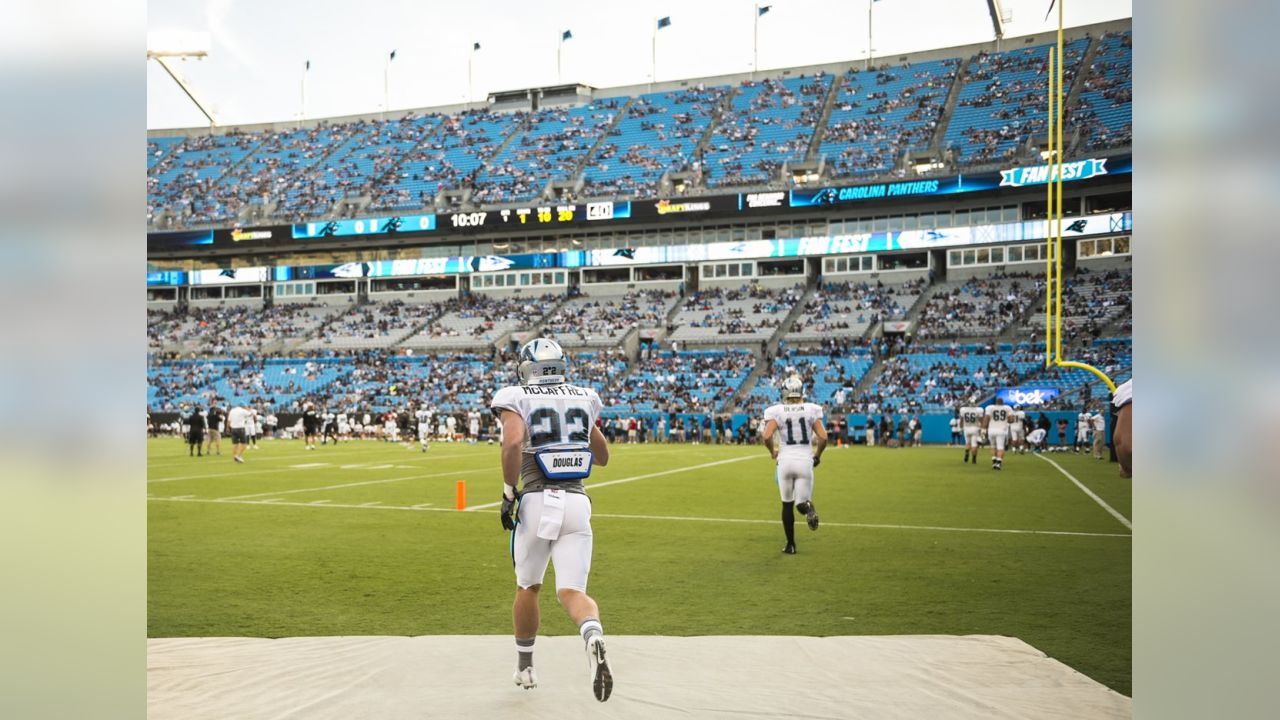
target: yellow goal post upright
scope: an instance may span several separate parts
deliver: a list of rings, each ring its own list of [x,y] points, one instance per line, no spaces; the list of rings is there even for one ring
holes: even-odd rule
[[[1086,363],[1062,360],[1062,272],[1063,168],[1064,72],[1065,64],[1064,41],[1064,0],[1058,0],[1058,28],[1055,49],[1052,45],[1049,52],[1048,131],[1048,149],[1046,162],[1049,168],[1046,215],[1046,320],[1045,365],[1081,369],[1093,373],[1105,383],[1111,393],[1115,392],[1116,386],[1113,380],[1101,370]]]

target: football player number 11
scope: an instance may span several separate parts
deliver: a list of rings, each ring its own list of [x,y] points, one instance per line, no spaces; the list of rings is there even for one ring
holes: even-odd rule
[[[590,417],[583,408],[568,408],[562,416],[556,409],[548,407],[535,409],[529,417],[530,444],[534,447],[555,443],[574,443],[589,444],[590,434]],[[564,429],[568,430],[567,438],[562,434]]]
[[[800,433],[800,438],[798,443],[795,437],[792,418],[787,418],[786,421],[787,434],[786,443],[790,445],[806,445],[810,444],[808,433],[808,429],[806,425],[803,421],[796,423],[799,427]]]

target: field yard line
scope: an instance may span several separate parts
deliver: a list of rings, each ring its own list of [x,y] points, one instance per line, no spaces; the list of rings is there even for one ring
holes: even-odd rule
[[[307,470],[311,470],[334,464],[326,462],[320,463],[308,463],[308,467],[270,468],[263,468],[259,470],[244,469],[239,471],[222,473],[172,477],[163,477],[147,480],[148,484],[162,482],[253,474],[264,472],[285,472]],[[418,458],[400,461],[414,463],[429,460],[437,460],[469,456],[467,453],[463,455],[450,455]],[[384,468],[379,467],[359,468],[343,468],[338,465],[339,469],[355,470],[370,469],[390,469],[395,465],[389,465]],[[264,458],[261,460],[277,460],[282,458]]]
[[[305,461],[309,459],[325,460],[337,457],[351,456],[351,452],[342,450],[317,450],[298,452],[289,451],[286,455],[271,454],[265,457],[255,458],[255,462],[300,461]],[[370,461],[382,459],[381,455],[370,452],[380,447],[371,443],[363,448],[351,448],[358,454],[371,455]],[[431,456],[429,452],[427,457],[421,457],[410,460],[403,460],[407,462],[414,462],[429,459],[444,459],[470,456],[470,453],[463,453]],[[165,469],[182,466],[185,462],[149,464],[147,469]]]
[[[267,472],[273,473],[290,472],[294,472],[306,470],[315,470],[315,467],[307,467],[305,468],[269,468],[251,469],[247,468],[239,471],[221,473],[171,477],[151,479],[147,480],[148,484],[174,481],[222,477],[242,475],[252,475]]]
[[[404,511],[459,512],[451,507],[432,507],[423,505],[399,506],[356,504],[343,504],[317,501],[311,502],[264,500],[236,500],[183,497],[151,497],[147,500],[178,502],[224,504],[259,505],[322,508],[337,508],[363,510],[397,510]],[[1067,531],[951,527],[883,524],[823,522],[823,527],[838,527],[980,533],[1123,538],[1133,538],[1131,533],[1098,533]],[[668,521],[705,522],[770,525],[779,522],[775,520],[673,516],[594,514],[595,518],[664,520]]]
[[[322,505],[315,502],[285,501],[271,502],[260,500],[244,500],[197,498],[151,497],[148,500],[196,503],[224,504],[284,506],[293,507],[320,508],[331,508],[369,510],[431,511],[440,512],[459,512],[453,508],[449,507],[396,506],[378,505],[343,504],[326,502]]]
[[[1127,528],[1131,530],[1133,529],[1130,521],[1100,498],[1080,481],[1072,475],[1059,464],[1041,454],[1035,454],[1036,457],[1049,463],[1055,467],[1085,493]]]
[[[238,496],[232,496],[216,499],[220,501],[229,501],[289,494],[363,486],[450,475],[458,475],[456,470],[436,473],[401,477],[342,484],[312,488],[300,488],[288,490],[258,493]]]
[[[957,532],[1003,533],[1010,534],[1036,534],[1096,537],[1133,537],[1128,533],[1098,533],[1074,531],[1065,531],[953,527],[937,526],[921,526],[897,524],[845,523],[823,521],[821,527],[842,527],[880,529],[895,529]],[[773,524],[779,521],[758,519],[712,518],[684,516],[665,516],[618,514],[600,514],[592,514],[592,518],[635,519],[739,523],[762,524]]]
[[[653,473],[586,485],[587,491],[602,487],[655,477],[662,476],[731,463],[765,457],[761,456],[748,456],[728,459]],[[465,509],[471,511],[495,507],[501,504],[501,501],[471,506]]]

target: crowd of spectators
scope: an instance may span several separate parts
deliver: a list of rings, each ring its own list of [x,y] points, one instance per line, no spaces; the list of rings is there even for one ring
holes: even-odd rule
[[[1064,341],[1085,341],[1099,338],[1105,329],[1114,325],[1117,332],[1131,331],[1132,307],[1132,272],[1128,270],[1111,270],[1092,272],[1086,268],[1078,268],[1072,277],[1065,280],[1062,295],[1062,330]],[[1042,312],[1033,314],[1024,329],[1028,341],[1043,336],[1045,319]]]
[[[569,301],[547,318],[542,331],[543,336],[557,339],[563,345],[586,345],[617,342],[634,327],[660,327],[665,324],[667,314],[678,295],[673,291],[653,290],[633,290],[622,295],[580,296]]]
[[[467,191],[475,204],[533,199],[551,179],[571,180],[581,166],[586,197],[653,197],[665,172],[690,172],[694,188],[773,183],[783,162],[806,158],[833,77],[818,75],[743,81],[737,88],[696,86],[670,92],[600,99],[587,106],[504,113],[483,110],[444,115],[428,113],[383,120],[323,121],[308,128],[148,138],[147,210],[149,223],[164,214],[167,229],[258,219],[266,214],[298,223],[339,212],[342,198],[370,198],[367,210],[384,211],[431,207],[442,188]],[[947,145],[963,165],[1013,160],[1029,139],[1042,135],[1048,82],[1046,45],[1015,50],[844,73],[821,147],[831,173],[839,177],[889,173],[906,148],[927,145],[945,120]],[[1089,151],[1131,144],[1132,67],[1131,32],[1105,33],[1067,117]],[[1069,89],[1091,40],[1084,38],[1068,42],[1065,75]],[[944,100],[962,65],[965,72],[953,116],[942,119]]]
[[[948,59],[915,66],[910,64],[864,72],[849,70],[843,77],[822,142],[822,152],[827,155],[834,176],[850,176],[891,171],[902,150],[915,146],[928,146],[936,130],[948,90],[956,75],[960,59]]]
[[[470,294],[439,304],[441,313],[414,335],[406,339],[405,344],[410,347],[476,346],[491,344],[502,334],[511,330],[532,328],[551,306],[560,301],[560,297],[550,293],[535,297],[501,297],[478,294]]]
[[[515,139],[496,157],[489,161],[477,180],[472,200],[478,203],[495,203],[525,200],[536,196],[547,182],[554,179],[567,180],[573,176],[583,155],[612,124],[622,101],[612,97],[581,108],[548,108],[532,114],[528,128]]]
[[[946,142],[959,152],[964,163],[975,164],[1014,160],[1022,143],[1030,138],[1042,136],[1046,125],[1044,115],[1048,94],[1048,44],[1024,49],[994,53],[980,52],[968,65],[955,112],[949,123]],[[1064,87],[1069,88],[1089,43],[1089,39],[1078,39],[1065,44]]]
[[[817,288],[788,332],[788,337],[811,336],[818,338],[831,335],[861,335],[866,329],[883,320],[900,318],[906,315],[921,293],[926,282],[924,278],[895,285],[887,285],[878,280],[874,284],[863,282],[824,282]]]
[[[694,155],[694,150],[722,102],[728,88],[699,86],[666,93],[651,93],[634,98],[623,117],[584,168],[584,192],[587,197],[654,195],[664,172],[701,172],[701,160]]]
[[[609,392],[601,393],[608,413],[614,414],[623,412],[702,413],[716,412],[724,408],[742,382],[755,366],[756,356],[747,350],[729,350],[720,352],[656,352],[644,359],[624,384],[609,387]]]
[[[439,315],[442,307],[437,303],[408,303],[398,300],[384,302],[369,303],[352,307],[346,312],[330,319],[319,326],[315,338],[304,344],[305,348],[318,348],[335,344],[339,346],[350,344],[388,346],[400,341],[413,330]]]
[[[744,336],[756,335],[766,338],[781,325],[804,292],[801,286],[786,288],[770,288],[755,284],[748,284],[736,289],[713,287],[700,290],[689,295],[668,331],[671,336],[681,340],[687,337]]]
[[[831,80],[828,74],[821,72],[811,76],[781,79],[748,80],[742,82],[729,110],[722,114],[708,146],[705,157],[708,187],[759,184],[775,180],[782,163],[790,159],[803,159],[822,111]]]
[[[998,335],[1015,322],[1021,320],[1025,313],[1044,297],[1044,275],[998,273],[990,276],[970,279],[962,283],[938,288],[923,308],[917,323],[916,336],[921,339],[991,336]]]

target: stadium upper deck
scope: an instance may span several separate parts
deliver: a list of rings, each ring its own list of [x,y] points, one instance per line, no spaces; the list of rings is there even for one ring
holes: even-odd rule
[[[585,102],[499,111],[497,105],[409,112],[397,117],[334,119],[297,125],[156,133],[148,138],[148,223],[156,230],[233,225],[271,218],[292,222],[350,217],[366,212],[433,208],[450,193],[466,207],[495,206],[549,196],[555,184],[577,199],[671,197],[676,174],[685,195],[706,194],[732,187],[790,187],[787,164],[804,163],[823,181],[834,178],[904,175],[912,157],[927,156],[939,161],[938,173],[1036,158],[1047,84],[1045,62],[1050,36],[1005,40],[1003,47],[973,46],[904,56],[867,71],[841,64],[736,77],[685,81],[645,93],[633,88],[597,90]],[[1069,156],[1127,148],[1131,141],[1131,32],[1127,22],[1073,29],[1067,48]]]

